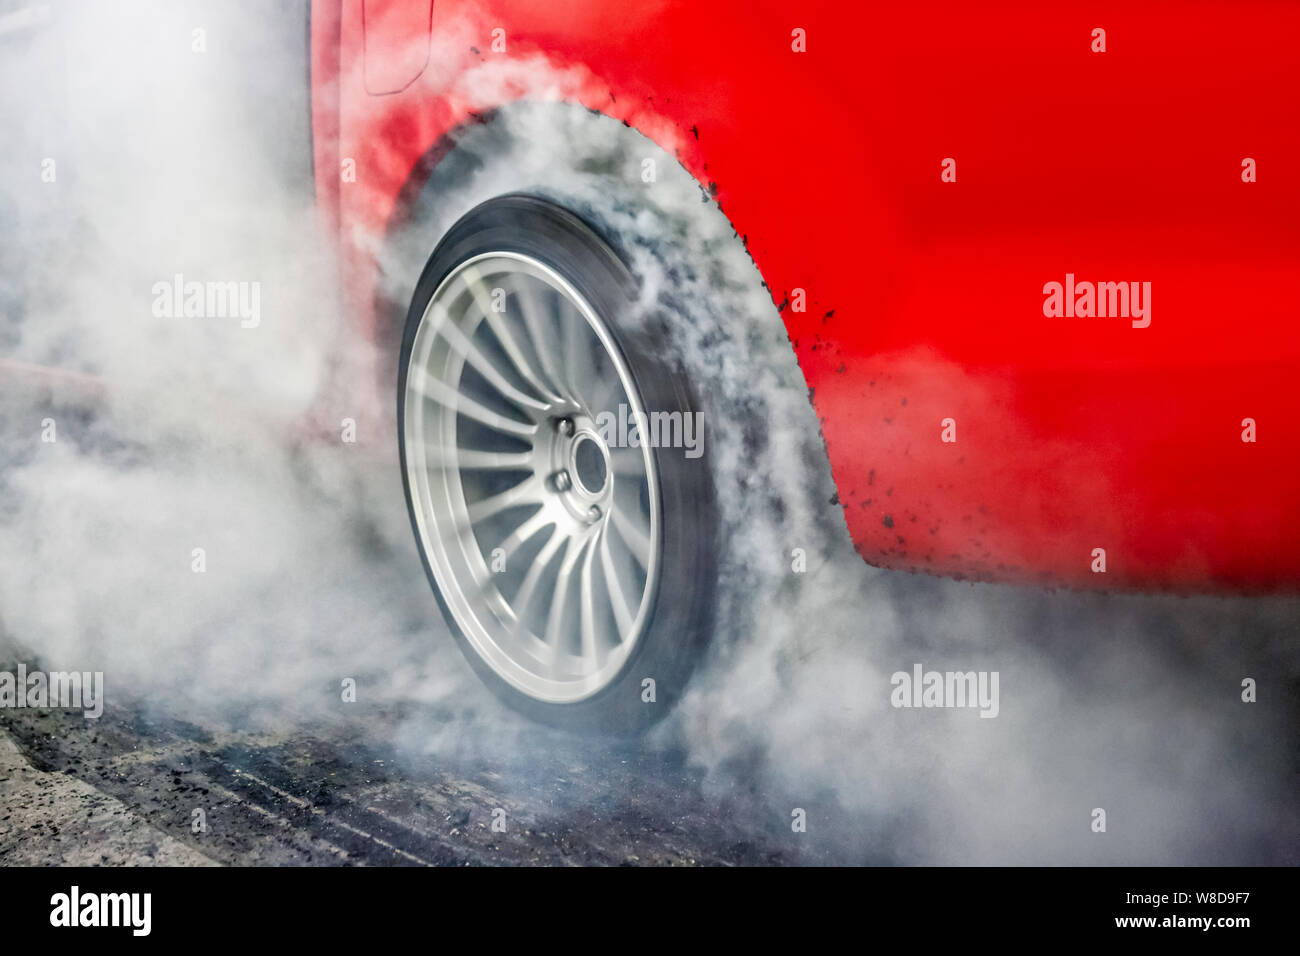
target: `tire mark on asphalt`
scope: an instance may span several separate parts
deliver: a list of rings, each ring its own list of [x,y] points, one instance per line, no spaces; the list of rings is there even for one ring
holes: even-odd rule
[[[118,800],[148,823],[219,863],[242,865],[446,865],[595,864],[728,865],[818,861],[803,846],[782,835],[783,823],[745,792],[704,796],[687,769],[659,756],[626,750],[606,752],[563,739],[542,738],[530,752],[547,755],[487,766],[482,759],[401,756],[377,736],[372,723],[321,728],[261,732],[208,728],[175,719],[117,699],[101,719],[87,722],[78,711],[6,710],[0,721],[35,768],[69,775]],[[199,807],[205,811],[206,829],[192,833],[192,816]]]
[[[248,810],[258,814],[276,823],[293,835],[297,836],[297,829],[293,823],[285,818],[265,808],[246,800],[238,794],[218,784],[213,783],[211,788],[213,792],[223,796],[229,803],[238,808]],[[344,861],[348,860],[349,854],[344,849],[317,838],[319,842],[326,843],[327,847]],[[311,854],[309,845],[303,847],[304,853]],[[300,845],[302,841],[295,840]]]
[[[337,817],[329,814],[305,800],[295,796],[248,772],[235,769],[233,773],[261,785],[283,799],[323,819],[328,825],[340,827],[355,835],[372,842],[378,846],[415,863],[427,866],[437,865],[432,862],[400,848]]]

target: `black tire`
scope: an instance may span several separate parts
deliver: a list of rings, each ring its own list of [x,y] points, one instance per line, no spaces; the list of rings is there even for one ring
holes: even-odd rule
[[[612,335],[648,409],[692,413],[697,407],[685,376],[664,358],[664,343],[656,340],[655,323],[634,319],[636,280],[618,254],[587,223],[554,203],[528,195],[513,194],[490,200],[468,212],[444,236],[424,266],[404,322],[398,366],[398,432],[402,475],[409,516],[425,570],[451,632],[480,678],[509,706],[538,721],[567,729],[624,735],[640,733],[666,714],[679,698],[711,635],[716,611],[719,527],[714,484],[707,443],[700,458],[687,458],[679,448],[656,448],[652,450],[659,478],[661,508],[659,545],[663,556],[647,622],[621,671],[596,695],[571,703],[553,703],[530,697],[505,680],[472,647],[439,590],[421,538],[407,472],[404,411],[409,356],[425,309],[444,278],[468,259],[491,252],[517,253],[536,258],[561,275],[587,299]],[[653,680],[653,701],[647,700],[645,680]]]

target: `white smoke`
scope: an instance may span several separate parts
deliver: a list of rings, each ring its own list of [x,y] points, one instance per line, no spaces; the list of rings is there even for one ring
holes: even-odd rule
[[[6,213],[8,359],[93,375],[109,398],[102,406],[56,390],[53,407],[11,378],[5,393],[4,530],[0,540],[0,606],[5,634],[50,662],[105,671],[110,690],[201,718],[275,723],[297,714],[345,718],[340,681],[358,680],[360,704],[480,693],[451,645],[415,630],[434,610],[408,535],[393,451],[364,429],[355,445],[342,442],[344,416],[363,420],[367,400],[333,375],[333,359],[370,348],[340,316],[337,270],[316,213],[311,188],[304,7],[124,3],[59,6],[47,30],[6,43],[0,105],[16,132],[3,154]],[[238,316],[160,316],[155,285],[186,280],[257,284],[261,323],[244,329]],[[339,416],[318,420],[321,407]]]

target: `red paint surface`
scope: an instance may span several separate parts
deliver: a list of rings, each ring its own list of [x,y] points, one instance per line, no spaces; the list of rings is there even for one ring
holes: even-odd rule
[[[361,0],[315,0],[312,11],[318,194],[348,235],[383,229],[418,158],[473,110],[498,105],[468,99],[457,86],[494,58],[544,57],[587,77],[563,95],[628,121],[681,159],[702,183],[717,182],[717,197],[780,302],[795,287],[807,290],[807,312],[782,312],[820,417],[850,531],[863,557],[875,564],[973,577],[1092,586],[1244,590],[1293,589],[1300,580],[1300,431],[1298,310],[1300,295],[1300,5],[1280,3],[973,5],[820,3],[815,9],[773,0],[543,4],[521,0],[435,0],[434,56],[421,76],[401,93],[376,97],[365,91]],[[1082,280],[1151,282],[1152,325],[1135,330],[1126,319],[1044,318],[1042,286],[1069,273]],[[367,260],[345,243],[360,321],[369,327]],[[437,37],[467,17],[470,42],[439,50]],[[356,157],[362,182],[338,188],[338,156]],[[428,0],[367,0],[367,18],[383,7],[419,6]],[[1090,573],[1092,548],[1107,550],[1107,574]],[[1258,183],[1241,182],[1242,158],[1258,161]],[[957,420],[957,443],[940,442],[941,419]],[[1092,28],[1107,30],[1107,53],[1090,52]],[[506,29],[508,54],[490,52],[494,27]],[[957,183],[939,181],[944,157],[957,160]],[[1240,441],[1245,417],[1258,422],[1258,443]],[[807,30],[807,53],[790,50],[794,27]]]

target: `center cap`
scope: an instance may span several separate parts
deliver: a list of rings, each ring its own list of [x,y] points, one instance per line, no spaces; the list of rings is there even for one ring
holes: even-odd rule
[[[575,440],[572,450],[572,470],[581,489],[589,495],[598,496],[604,491],[608,476],[608,454],[598,436],[587,434],[579,434]]]

